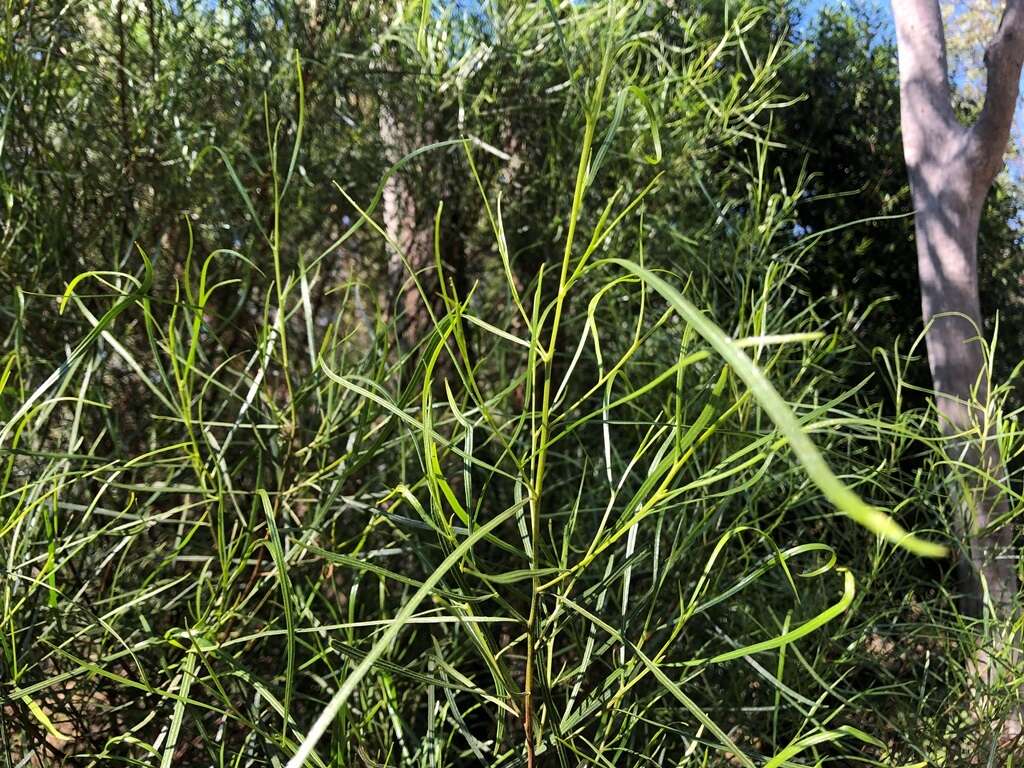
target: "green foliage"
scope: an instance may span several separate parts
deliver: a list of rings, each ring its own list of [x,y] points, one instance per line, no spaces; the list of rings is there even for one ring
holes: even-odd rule
[[[869,380],[863,347],[908,337],[910,301],[892,302],[864,337],[860,309],[905,287],[889,260],[912,259],[904,217],[827,232],[846,221],[905,212],[896,146],[891,54],[866,46],[858,20],[827,16],[815,50],[796,48],[785,34],[786,5],[749,2],[488,2],[472,12],[450,3],[125,3],[5,6],[0,174],[6,204],[0,270],[13,288],[0,299],[0,548],[5,576],[0,604],[0,753],[16,764],[447,766],[943,765],[995,754],[999,719],[1014,702],[1009,682],[989,692],[993,724],[968,721],[958,713],[969,690],[966,663],[987,632],[958,614],[939,559],[953,515],[929,411],[914,406],[906,348]],[[1006,186],[992,208],[993,241],[1005,245],[1014,190]],[[1021,452],[1017,414],[999,409],[1004,456]],[[991,282],[1011,293],[1010,269],[1000,260]],[[872,118],[839,121],[842,104]]]
[[[902,157],[896,53],[890,32],[870,13],[823,11],[807,34],[808,39],[781,74],[783,91],[804,96],[780,114],[775,134],[791,150],[780,154],[778,164],[787,179],[805,174],[807,182],[796,219],[801,234],[816,235],[813,258],[797,281],[810,297],[824,301],[832,311],[846,315],[853,326],[865,376],[877,366],[870,359],[877,348],[892,356],[897,337],[906,350],[922,331],[910,195]],[[1023,270],[1017,221],[1020,214],[1020,195],[1009,177],[1001,177],[983,212],[979,242],[980,281],[987,336],[994,332],[997,313],[1005,326],[1021,327],[1020,287],[1014,276]],[[997,377],[1006,379],[1024,353],[1016,333],[1011,340],[1004,335],[1003,355],[996,361]],[[913,384],[926,388],[931,384],[924,355],[903,371]],[[892,393],[878,390],[875,397],[888,399]]]

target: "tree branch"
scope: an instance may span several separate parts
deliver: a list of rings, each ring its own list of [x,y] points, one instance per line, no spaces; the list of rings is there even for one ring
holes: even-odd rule
[[[938,0],[893,0],[891,4],[895,23],[899,55],[901,115],[905,155],[909,167],[914,168],[921,159],[960,131],[952,106],[943,22]]]
[[[986,186],[992,182],[1002,165],[1014,114],[1019,90],[1019,81],[1024,60],[1024,0],[1008,0],[998,29],[986,50],[985,59],[987,78],[985,101],[980,115],[970,132],[970,153],[984,171],[984,178],[980,179]]]

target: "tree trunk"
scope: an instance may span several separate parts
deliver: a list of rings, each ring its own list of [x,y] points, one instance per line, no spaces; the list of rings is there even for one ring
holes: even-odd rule
[[[942,431],[949,440],[947,452],[956,469],[953,473],[962,512],[960,523],[966,551],[960,571],[966,609],[978,617],[988,608],[1003,628],[1011,625],[1018,588],[1011,526],[999,523],[1009,514],[1008,500],[1001,488],[1006,476],[988,417],[989,388],[978,287],[977,256],[978,227],[985,199],[1002,165],[1017,96],[1024,46],[1024,0],[1009,0],[999,28],[985,55],[989,81],[984,106],[973,126],[961,125],[953,110],[948,77],[944,33],[938,0],[894,0],[892,6],[896,25],[900,72],[901,120],[904,150],[915,212],[916,242],[926,343]]]
[[[977,277],[977,235],[983,198],[972,183],[972,171],[963,160],[954,140],[944,153],[953,156],[949,162],[919,162],[910,168],[923,316],[926,326],[925,336],[942,432],[950,441],[950,460],[964,464],[966,469],[958,474],[963,519],[961,524],[969,545],[969,557],[963,560],[961,585],[967,611],[973,616],[982,616],[984,590],[982,578],[990,595],[992,608],[1000,619],[1008,619],[1018,589],[1014,562],[1011,556],[1012,533],[1009,526],[990,527],[1008,512],[1007,497],[985,475],[1000,479],[1004,475],[997,445],[987,422],[988,385]],[[944,145],[935,141],[931,146],[939,151]],[[981,475],[970,470],[981,469]]]
[[[420,287],[433,281],[426,279],[433,270],[433,223],[418,210],[418,200],[407,179],[408,170],[403,168],[392,174],[385,183],[382,200],[384,226],[389,239],[386,286],[390,294],[382,298],[382,305],[396,322],[401,339],[411,348],[430,330],[431,321]],[[391,110],[382,105],[379,115],[379,127],[389,163],[395,163],[415,147],[405,128]]]

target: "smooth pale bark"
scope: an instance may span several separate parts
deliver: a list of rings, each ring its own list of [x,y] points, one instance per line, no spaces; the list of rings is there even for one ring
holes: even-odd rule
[[[1010,618],[1018,588],[1010,525],[991,525],[1008,514],[1008,502],[996,483],[983,479],[983,475],[1002,479],[1005,473],[986,415],[988,396],[987,367],[981,340],[982,324],[978,289],[977,242],[980,217],[987,194],[1003,163],[1016,102],[1024,48],[1024,0],[1008,0],[1000,25],[986,52],[987,84],[985,104],[975,124],[966,127],[957,120],[951,101],[943,24],[938,0],[893,0],[898,45],[903,143],[915,212],[916,244],[928,356],[943,432],[951,438],[950,459],[967,465],[955,475],[963,494],[964,528],[969,554],[961,573],[969,611],[978,616],[983,608],[983,578],[996,616],[1003,621]]]

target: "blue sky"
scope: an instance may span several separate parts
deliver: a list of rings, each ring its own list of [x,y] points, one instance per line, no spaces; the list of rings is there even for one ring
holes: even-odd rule
[[[805,21],[809,22],[813,20],[821,9],[832,7],[848,7],[867,10],[874,16],[884,21],[888,28],[892,29],[892,22],[891,5],[889,0],[805,0],[803,4],[805,10]]]
[[[867,7],[873,10],[877,9],[882,12],[885,16],[891,20],[891,7],[889,2],[883,2],[880,0],[869,0],[855,3],[845,2],[842,0],[807,0],[806,6],[813,12],[825,7],[846,6],[856,5],[858,7]]]

